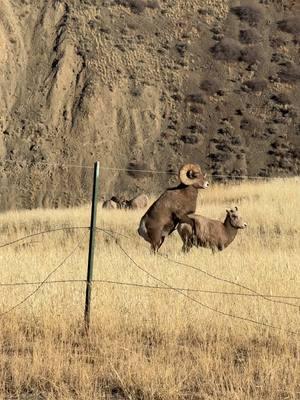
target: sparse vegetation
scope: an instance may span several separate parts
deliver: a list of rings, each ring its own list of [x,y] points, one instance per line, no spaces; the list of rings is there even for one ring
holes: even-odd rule
[[[287,104],[291,104],[291,101],[288,95],[284,93],[279,93],[272,95],[271,98],[275,103],[284,105]]]
[[[180,140],[186,144],[194,144],[198,143],[198,137],[196,135],[190,134],[188,135],[181,135],[180,139],[182,139]]]
[[[160,5],[158,0],[148,0],[147,3],[147,7],[151,9],[155,9],[160,8]]]
[[[294,17],[279,21],[278,24],[279,29],[285,32],[293,34],[299,34],[300,32],[300,17],[298,16]]]
[[[132,96],[136,97],[140,97],[142,94],[142,89],[143,88],[139,87],[136,86],[132,88],[131,91]]]
[[[256,47],[247,47],[241,50],[240,60],[247,63],[251,64],[255,64],[263,62],[264,58],[264,57],[263,53],[261,49]]]
[[[209,154],[208,157],[217,164],[220,163],[225,163],[231,159],[232,159],[232,154],[227,152],[225,152],[218,150],[220,151],[214,151]]]
[[[207,128],[204,124],[200,123],[195,123],[190,125],[189,124],[188,129],[193,133],[205,133],[207,132]]]
[[[243,88],[246,90],[249,90],[255,92],[262,91],[266,89],[267,87],[267,82],[264,80],[260,80],[252,79],[254,80],[249,80],[244,82],[243,84]]]
[[[205,98],[202,94],[198,93],[193,93],[195,94],[190,94],[186,96],[186,101],[188,102],[202,104],[206,104],[206,102]]]
[[[190,111],[195,114],[202,114],[204,112],[203,107],[202,107],[198,104],[194,104],[190,106]]]
[[[248,116],[247,117],[243,117],[240,124],[240,129],[254,132],[260,128],[260,124],[258,120],[252,117]]]
[[[291,63],[285,63],[285,64],[281,69],[278,74],[278,78],[279,77],[281,82],[286,83],[294,83],[300,80],[300,68],[297,66]]]
[[[254,5],[242,5],[244,6],[239,6],[231,8],[231,12],[238,16],[239,20],[247,22],[250,26],[257,26],[260,21],[261,21],[263,15],[262,14],[261,9]]]
[[[277,36],[273,37],[270,37],[270,43],[271,47],[276,48],[281,47],[287,45],[287,42],[283,37]]]
[[[141,13],[147,8],[154,9],[159,8],[159,4],[158,0],[115,0],[116,4],[123,5],[121,6],[129,7],[136,13]]]
[[[188,46],[186,43],[177,43],[175,47],[176,47],[176,49],[180,55],[181,57],[185,57],[184,56],[187,50]]]
[[[229,61],[238,61],[240,57],[241,50],[241,46],[237,40],[229,38],[224,38],[224,39],[214,45],[211,49],[211,51],[216,59],[218,60]]]
[[[146,171],[152,170],[147,166],[146,162],[133,160],[133,161],[130,162],[127,167],[128,171],[127,170],[128,175],[129,175],[135,178],[143,178],[151,175],[152,174]]]
[[[242,44],[253,44],[259,42],[261,39],[261,37],[258,32],[254,29],[246,29],[244,30],[240,30],[239,35],[239,39]]]
[[[210,79],[206,79],[202,81],[199,87],[209,95],[213,95],[217,93],[220,89],[220,84],[216,80]]]

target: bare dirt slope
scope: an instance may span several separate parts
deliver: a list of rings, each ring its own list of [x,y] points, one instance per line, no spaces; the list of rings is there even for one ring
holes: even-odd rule
[[[15,207],[66,206],[83,203],[90,196],[91,171],[51,166],[37,163],[91,164],[98,158],[103,166],[155,169],[175,171],[183,161],[199,161],[204,169],[215,175],[291,175],[299,173],[300,161],[300,77],[299,60],[300,26],[299,7],[296,0],[267,0],[247,2],[220,0],[52,0],[0,0],[0,123],[1,189],[0,206],[2,210]],[[121,193],[133,194],[139,191],[156,192],[170,182],[169,177],[109,172],[102,178],[102,193],[106,196]]]

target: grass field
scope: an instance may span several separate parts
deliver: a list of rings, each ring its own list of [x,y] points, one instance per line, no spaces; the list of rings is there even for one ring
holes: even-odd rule
[[[162,399],[236,400],[259,399],[273,400],[300,399],[300,299],[272,297],[268,300],[258,296],[245,296],[183,290],[192,299],[171,290],[134,287],[107,283],[95,283],[93,288],[90,336],[84,335],[83,322],[85,287],[83,282],[45,284],[32,297],[15,309],[1,316],[0,343],[0,399]],[[197,270],[174,263],[176,261],[200,268],[215,276],[243,285],[262,294],[300,297],[299,285],[300,245],[300,183],[298,178],[254,183],[245,182],[238,185],[217,185],[200,193],[198,208],[203,215],[220,219],[224,218],[226,208],[237,205],[248,226],[227,249],[214,255],[206,249],[194,249],[187,255],[181,254],[181,244],[177,234],[173,234],[161,249],[161,254],[167,254],[169,259],[151,255],[148,244],[138,237],[136,231],[142,212],[106,211],[99,208],[97,226],[118,232],[129,237],[117,236],[117,240],[101,232],[97,233],[94,272],[94,279],[137,283],[151,286],[162,285],[138,268],[137,264],[169,285],[182,288],[231,293],[253,293],[230,283],[215,279]],[[81,242],[72,255],[48,280],[84,280],[86,275],[88,232],[84,230],[60,231],[32,237],[0,249],[0,283],[42,281]],[[62,226],[89,226],[90,212],[88,207],[74,209],[9,212],[0,216],[1,244],[25,235]],[[5,312],[30,294],[36,286],[1,286],[0,312]],[[237,316],[280,328],[276,329],[232,317]],[[213,311],[205,306],[233,315],[229,317]],[[120,246],[135,260],[136,265],[125,255]]]

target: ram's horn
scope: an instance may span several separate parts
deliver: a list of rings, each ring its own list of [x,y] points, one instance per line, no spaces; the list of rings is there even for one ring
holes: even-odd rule
[[[182,183],[188,186],[194,184],[197,179],[202,175],[201,167],[197,164],[187,164],[182,167],[181,168],[179,172],[179,178]]]

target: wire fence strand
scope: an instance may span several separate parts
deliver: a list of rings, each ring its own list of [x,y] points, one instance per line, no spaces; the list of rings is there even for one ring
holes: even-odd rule
[[[174,289],[183,291],[201,293],[222,295],[233,296],[256,298],[261,296],[256,294],[240,292],[231,292],[221,291],[209,289],[202,289],[183,287],[172,287],[172,291]],[[151,289],[166,290],[171,290],[170,288],[164,286],[160,286],[146,285],[141,283],[133,282],[126,282],[110,280],[98,279],[93,279],[93,283],[109,284],[123,286],[141,288]],[[34,281],[31,282],[0,283],[0,287],[14,287],[35,285],[39,285],[42,281]],[[86,283],[86,280],[82,279],[66,279],[62,280],[53,280],[45,282],[45,284],[74,283]],[[277,295],[265,294],[263,295],[272,298],[280,298],[287,299],[300,300],[300,297],[295,296]]]
[[[294,296],[286,296],[262,294],[246,286],[233,281],[216,276],[201,268],[179,261],[170,258],[166,255],[158,253],[157,255],[173,263],[195,270],[208,276],[216,280],[234,285],[240,288],[251,292],[251,294],[244,293],[228,292],[208,291],[208,293],[222,294],[258,297],[262,298],[267,301],[286,305],[299,308],[299,305],[280,300],[273,300],[276,299],[291,299],[298,300],[300,297]],[[61,231],[72,230],[90,229],[90,226],[75,226],[71,227],[63,227],[51,229],[27,235],[12,241],[0,245],[1,248],[18,243],[27,239],[45,234]],[[135,238],[113,231],[97,227],[97,230],[107,234],[120,236],[132,240]],[[12,286],[31,285],[40,284],[41,282],[19,282],[15,283],[0,283],[0,287],[7,286]],[[177,288],[179,290],[196,291],[203,292],[201,289]],[[80,280],[66,280],[63,282],[80,282]],[[129,285],[129,283],[115,282],[113,283],[120,284]],[[138,284],[132,284],[132,286],[138,287]],[[140,246],[147,247],[144,245],[140,244]],[[148,287],[150,288],[158,288],[156,287]],[[146,285],[145,288],[149,286]]]
[[[16,164],[25,165],[30,168],[39,166],[40,165],[45,166],[49,166],[65,168],[70,168],[93,169],[93,165],[75,164],[66,164],[64,163],[40,161],[33,163],[26,162],[25,160],[1,160],[0,163]],[[177,172],[165,170],[151,169],[140,169],[116,167],[103,166],[102,167],[100,163],[100,170],[114,171],[118,172],[137,173],[162,174],[174,176],[178,176]],[[280,176],[276,177],[255,175],[243,175],[221,174],[207,174],[208,177],[215,178],[226,179],[239,181],[244,179],[257,180],[267,180],[279,178],[284,179],[291,177],[292,176]]]
[[[67,164],[55,162],[48,162],[40,161],[32,163],[27,162],[29,161],[21,160],[1,160],[0,163],[17,164],[24,166],[24,165],[31,168],[34,167],[41,165],[47,166],[51,166],[67,168],[74,168],[87,169],[91,169],[95,168],[91,165],[77,164]]]
[[[199,267],[185,263],[172,259],[167,255],[157,253],[157,256],[163,258],[172,263],[188,268],[192,269],[212,278],[212,279],[227,283],[248,291],[265,300],[270,302],[277,303],[290,306],[292,307],[299,308],[299,306],[295,304],[279,300],[274,300],[265,296],[265,295],[260,293],[255,290],[237,282],[232,281],[228,279],[222,278],[207,271]],[[102,229],[103,228],[96,228],[100,231],[102,231],[105,233],[115,234],[128,239],[133,240],[134,238],[114,231]],[[140,244],[141,246],[146,247],[145,245]]]
[[[61,231],[72,230],[86,229],[90,229],[90,227],[88,226],[81,226],[77,227],[63,227],[51,229],[27,235],[17,239],[0,245],[0,248],[3,248],[17,243],[33,237],[39,236],[45,234]]]
[[[43,281],[38,284],[37,288],[36,288],[30,293],[26,296],[20,301],[16,304],[0,314],[0,318],[4,316],[18,308],[26,302],[32,297],[40,290],[50,277],[56,273],[76,251],[80,246],[86,236],[86,232],[85,232],[80,240],[70,253],[47,275]]]
[[[107,232],[105,232],[107,235],[116,240],[116,243],[119,248],[125,255],[135,266],[135,267],[143,272],[154,280],[174,291],[178,293],[202,307],[214,312],[220,315],[244,321],[245,322],[249,322],[256,325],[277,330],[282,331],[289,334],[295,335],[299,335],[299,332],[288,330],[278,326],[259,321],[249,318],[222,311],[208,305],[202,302],[188,294],[183,291],[173,287],[169,284],[156,276],[137,263],[122,246],[121,246],[113,235]]]
[[[133,239],[117,232],[110,231],[97,227],[97,231],[102,232],[114,239],[117,246],[135,266],[135,267],[143,272],[157,282],[164,286],[157,286],[128,282],[123,282],[104,280],[94,280],[95,283],[106,283],[143,288],[171,290],[182,295],[188,299],[211,311],[219,314],[225,316],[262,326],[287,332],[291,334],[298,334],[299,332],[292,331],[281,328],[281,327],[231,313],[227,313],[223,311],[210,306],[200,301],[186,292],[197,292],[215,294],[243,296],[260,297],[266,300],[293,306],[299,308],[299,305],[271,299],[276,298],[286,298],[298,300],[298,296],[270,296],[259,293],[245,286],[229,280],[218,277],[206,271],[194,266],[171,259],[164,255],[159,255],[170,261],[196,270],[218,280],[236,285],[253,293],[246,293],[240,293],[199,289],[183,288],[174,287],[160,278],[156,276],[137,263],[119,243],[115,235],[120,235],[129,239]],[[62,283],[87,282],[84,280],[66,280],[48,281],[49,278],[62,267],[67,260],[72,256],[79,247],[86,235],[86,231],[76,246],[62,261],[57,267],[49,273],[43,281],[39,282],[0,283],[0,286],[13,286],[38,285],[36,289],[26,296],[19,302],[7,310],[0,314],[0,318],[13,311],[27,301],[39,291],[43,285],[47,284]],[[57,228],[25,236],[14,241],[6,243],[0,246],[3,247],[14,244],[27,238],[61,230],[72,229],[86,229],[90,227],[64,227],[62,228]]]

